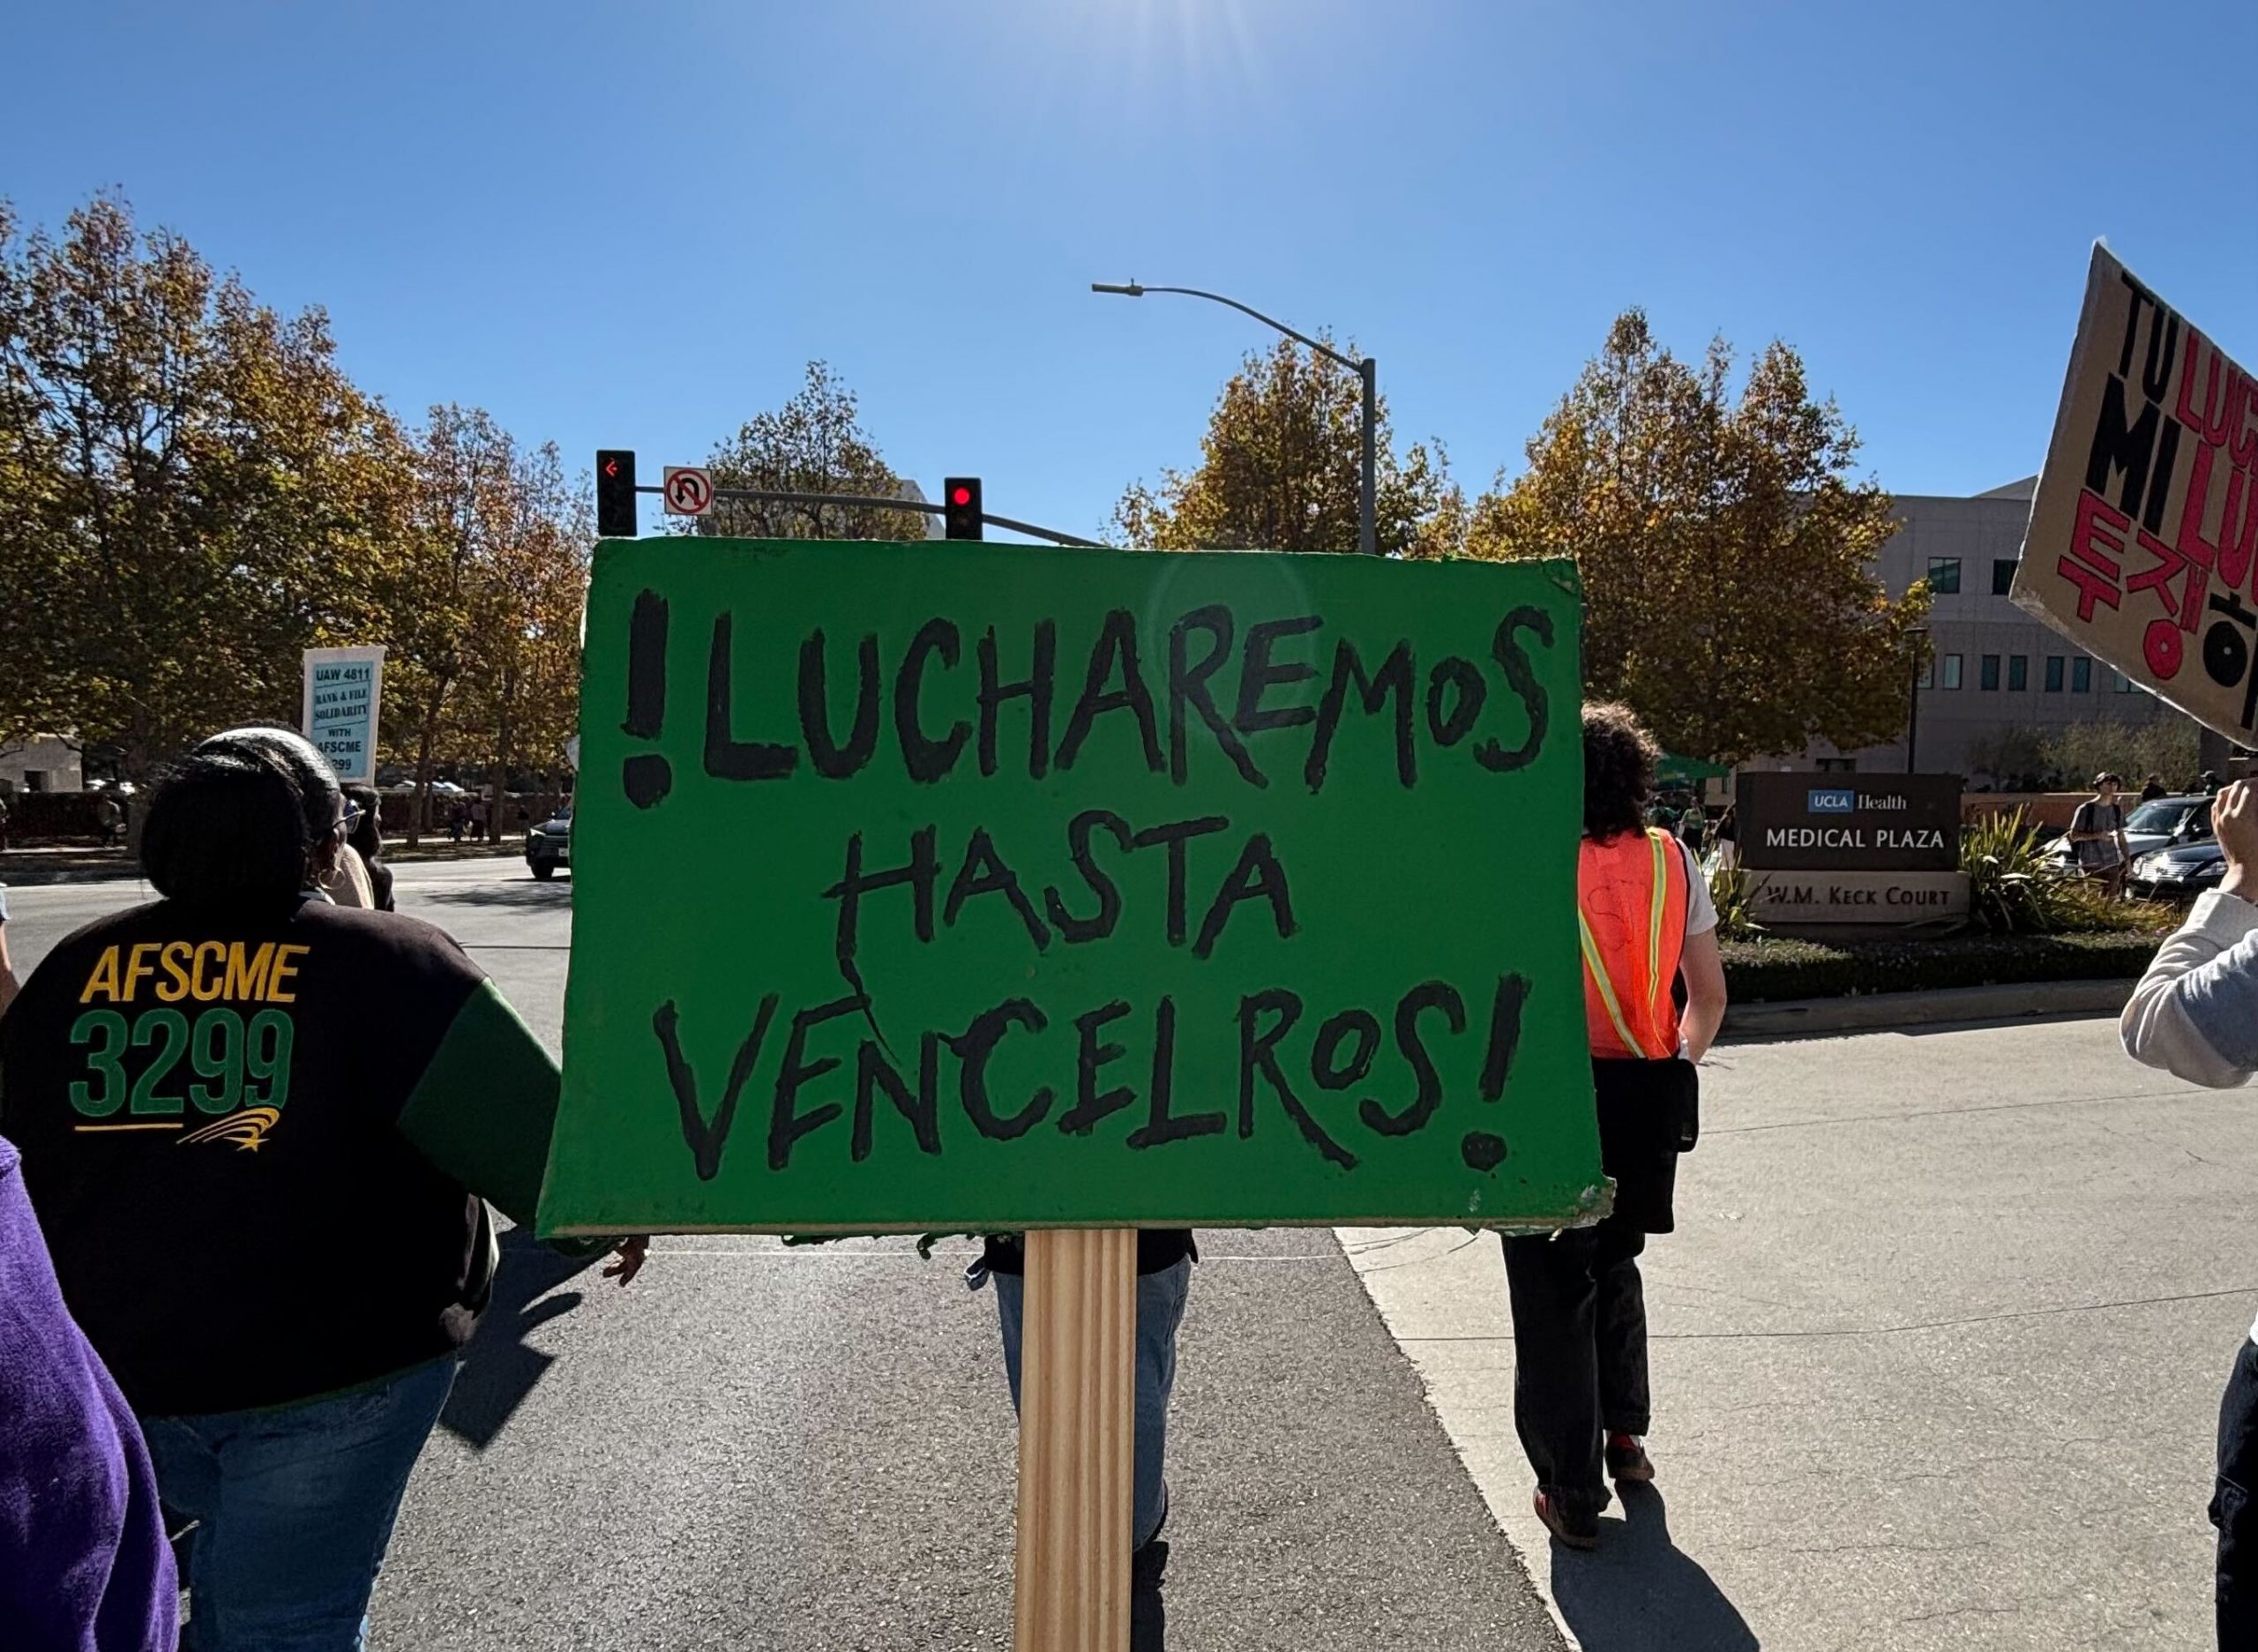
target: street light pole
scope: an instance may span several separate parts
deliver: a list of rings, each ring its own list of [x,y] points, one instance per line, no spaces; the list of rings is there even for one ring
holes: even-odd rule
[[[1216,293],[1178,287],[1147,287],[1133,282],[1123,284],[1091,282],[1093,293],[1136,297],[1150,293],[1171,294],[1198,297],[1237,310],[1339,365],[1357,373],[1362,385],[1362,422],[1359,498],[1358,550],[1365,555],[1377,555],[1376,511],[1377,364],[1374,357],[1350,358],[1245,303]]]

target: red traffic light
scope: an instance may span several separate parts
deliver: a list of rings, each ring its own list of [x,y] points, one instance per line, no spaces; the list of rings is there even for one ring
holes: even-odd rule
[[[944,538],[959,541],[978,541],[983,535],[982,483],[978,477],[946,477],[943,483]]]
[[[960,485],[953,490],[951,496],[951,502],[959,506],[968,505],[973,501],[970,488]]]

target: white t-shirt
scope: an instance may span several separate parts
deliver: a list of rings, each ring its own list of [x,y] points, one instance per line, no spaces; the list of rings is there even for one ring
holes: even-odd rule
[[[1719,918],[1708,880],[1691,848],[1673,837],[1673,841],[1686,862],[1689,878],[1686,931],[1689,937],[1714,931],[1718,925]]]

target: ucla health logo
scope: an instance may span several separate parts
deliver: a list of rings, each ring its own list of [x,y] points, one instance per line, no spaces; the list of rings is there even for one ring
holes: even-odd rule
[[[1814,814],[1836,814],[1855,812],[1857,804],[1855,790],[1846,789],[1813,789],[1809,791],[1807,804],[1808,811]]]

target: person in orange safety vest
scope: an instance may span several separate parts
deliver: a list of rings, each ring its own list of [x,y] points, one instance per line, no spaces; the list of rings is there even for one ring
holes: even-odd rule
[[[1536,1513],[1558,1541],[1574,1549],[1596,1545],[1599,1514],[1611,1500],[1602,1469],[1619,1485],[1651,1482],[1655,1470],[1642,1443],[1650,1421],[1645,1310],[1637,1260],[1649,1234],[1671,1231],[1676,1157],[1694,1144],[1699,1108],[1695,1067],[1715,1038],[1727,1006],[1714,901],[1694,857],[1678,840],[1645,825],[1659,748],[1627,707],[1604,704],[1584,708],[1585,802],[1578,878],[1579,928],[1603,1165],[1618,1186],[1613,1211],[1596,1226],[1503,1240],[1516,1347],[1515,1427],[1536,1475]]]

